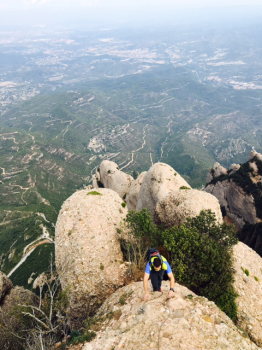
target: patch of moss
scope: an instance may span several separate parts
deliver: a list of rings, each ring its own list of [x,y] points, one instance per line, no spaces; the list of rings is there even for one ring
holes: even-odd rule
[[[92,192],[88,192],[87,195],[98,195],[102,196],[102,194],[96,191],[90,191]]]

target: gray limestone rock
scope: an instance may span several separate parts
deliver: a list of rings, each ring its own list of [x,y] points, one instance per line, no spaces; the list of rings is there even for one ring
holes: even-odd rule
[[[129,191],[127,195],[126,200],[128,210],[135,210],[137,205],[138,197],[143,179],[146,173],[147,172],[142,172],[138,177],[137,179],[132,181]]]

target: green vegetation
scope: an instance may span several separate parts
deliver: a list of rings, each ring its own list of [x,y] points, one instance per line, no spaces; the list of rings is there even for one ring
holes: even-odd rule
[[[181,185],[180,190],[189,190],[192,189],[186,186],[182,186]]]
[[[136,247],[129,245],[131,252],[127,250],[123,251],[124,255],[128,255],[131,260],[139,254],[137,246],[140,246],[140,253],[146,251],[149,246],[161,246],[166,249],[177,282],[186,286],[197,294],[206,297],[210,300],[214,301],[230,318],[235,319],[237,311],[235,300],[237,296],[233,286],[232,257],[232,246],[237,243],[234,227],[216,223],[215,216],[209,211],[202,211],[198,217],[188,219],[187,222],[179,227],[175,226],[168,229],[161,228],[154,224],[150,215],[145,209],[140,212],[130,212],[127,217],[127,221],[129,236],[133,235],[138,243]]]
[[[86,194],[88,195],[98,195],[102,196],[102,194],[96,191],[91,191]]]
[[[250,275],[249,270],[242,267],[241,266],[242,271],[248,276]]]
[[[255,276],[254,275],[254,279],[258,282],[259,282],[259,278]]]
[[[121,203],[121,204],[123,208],[125,208],[127,204],[124,202]]]

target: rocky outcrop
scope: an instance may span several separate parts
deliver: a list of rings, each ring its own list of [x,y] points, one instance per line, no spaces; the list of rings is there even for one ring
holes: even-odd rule
[[[151,349],[155,350],[159,349],[172,350],[176,349],[195,350],[219,350],[223,349],[246,350],[254,350],[258,348],[253,342],[243,336],[243,332],[235,326],[231,320],[212,302],[203,297],[199,297],[186,288],[177,284],[175,286],[175,296],[171,299],[167,299],[167,294],[169,290],[169,283],[163,283],[163,293],[156,292],[151,294],[150,299],[146,302],[143,301],[144,292],[142,282],[137,282],[120,289],[108,298],[96,314],[100,331],[98,331],[96,338],[92,341],[84,345],[83,350],[102,350],[139,349],[144,350]]]
[[[122,200],[117,193],[109,189],[100,188],[96,190],[82,190],[75,193],[65,201],[60,211],[57,222],[56,227],[55,250],[56,248],[56,264],[63,290],[68,290],[70,298],[70,324],[73,329],[78,328],[87,315],[93,314],[98,307],[104,300],[120,286],[124,283],[125,274],[125,270],[119,266],[122,264],[123,258],[118,239],[116,229],[124,219],[127,213],[126,205]]]
[[[227,221],[234,224],[239,232],[242,229],[245,223],[253,225],[261,222],[262,216],[261,206],[262,200],[262,172],[262,155],[254,151],[250,151],[249,161],[241,165],[237,164],[232,164],[227,174],[223,171],[215,172],[213,167],[208,176],[212,174],[212,178],[205,188],[205,191],[212,194],[217,197],[223,210]],[[226,175],[222,177],[219,175]]]
[[[217,162],[215,162],[213,166],[210,170],[207,176],[206,183],[209,183],[213,178],[218,177],[222,175],[226,175],[228,172],[226,168],[225,168]]]
[[[143,180],[146,173],[147,172],[142,172],[138,177],[137,179],[132,181],[129,191],[127,195],[126,200],[128,210],[135,210],[137,205],[138,197]]]
[[[1,294],[0,321],[0,348],[2,349],[9,350],[18,349],[23,342],[23,337],[28,328],[30,328],[30,321],[28,318],[27,322],[21,317],[21,313],[18,306],[23,304],[37,306],[38,304],[38,297],[33,293],[21,287],[14,287],[11,281],[1,272],[0,282]],[[20,340],[16,335],[21,336]]]
[[[200,214],[201,210],[205,210],[210,209],[216,216],[217,221],[222,224],[222,216],[220,208],[219,202],[216,197],[205,192],[197,190],[190,189],[186,190],[186,189],[169,193],[165,198],[157,203],[155,211],[155,215],[156,221],[162,224],[167,227],[172,227],[175,225],[180,225],[186,221],[188,217],[194,217]]]
[[[112,162],[113,161],[104,160],[101,164],[99,170],[99,175],[96,174],[96,179],[102,183],[105,188],[109,188],[118,193],[121,198],[125,198],[128,192],[130,187],[133,180],[132,176],[120,171],[116,163]],[[94,180],[93,178],[93,182],[94,184]]]
[[[250,222],[248,223],[254,224],[259,221],[256,214],[256,209],[253,196],[245,193],[243,189],[231,180],[226,180],[221,182],[219,180],[217,183],[208,185],[205,189],[205,191],[213,195],[219,200],[220,206],[225,208],[227,215],[231,220],[238,228],[242,228],[245,222]]]
[[[7,293],[8,294],[11,289],[13,286],[12,282],[10,280],[5,274],[0,271],[0,304]]]
[[[166,164],[162,163],[155,163],[149,170],[145,175],[142,182],[138,197],[136,209],[141,210],[145,207],[155,218],[155,209],[158,202],[162,200],[171,192],[179,190],[183,186],[191,189],[191,187],[173,168]]]
[[[234,247],[234,270],[235,272],[234,277],[235,281],[234,283],[235,289],[238,295],[237,302],[238,308],[237,321],[237,325],[242,328],[259,347],[262,347],[262,269],[261,271],[262,263],[262,258],[250,248],[241,242]]]

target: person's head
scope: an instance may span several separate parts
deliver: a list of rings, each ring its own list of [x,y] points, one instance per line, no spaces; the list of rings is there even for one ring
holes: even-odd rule
[[[160,258],[156,257],[153,261],[153,264],[156,271],[162,270],[161,269],[161,262]]]

